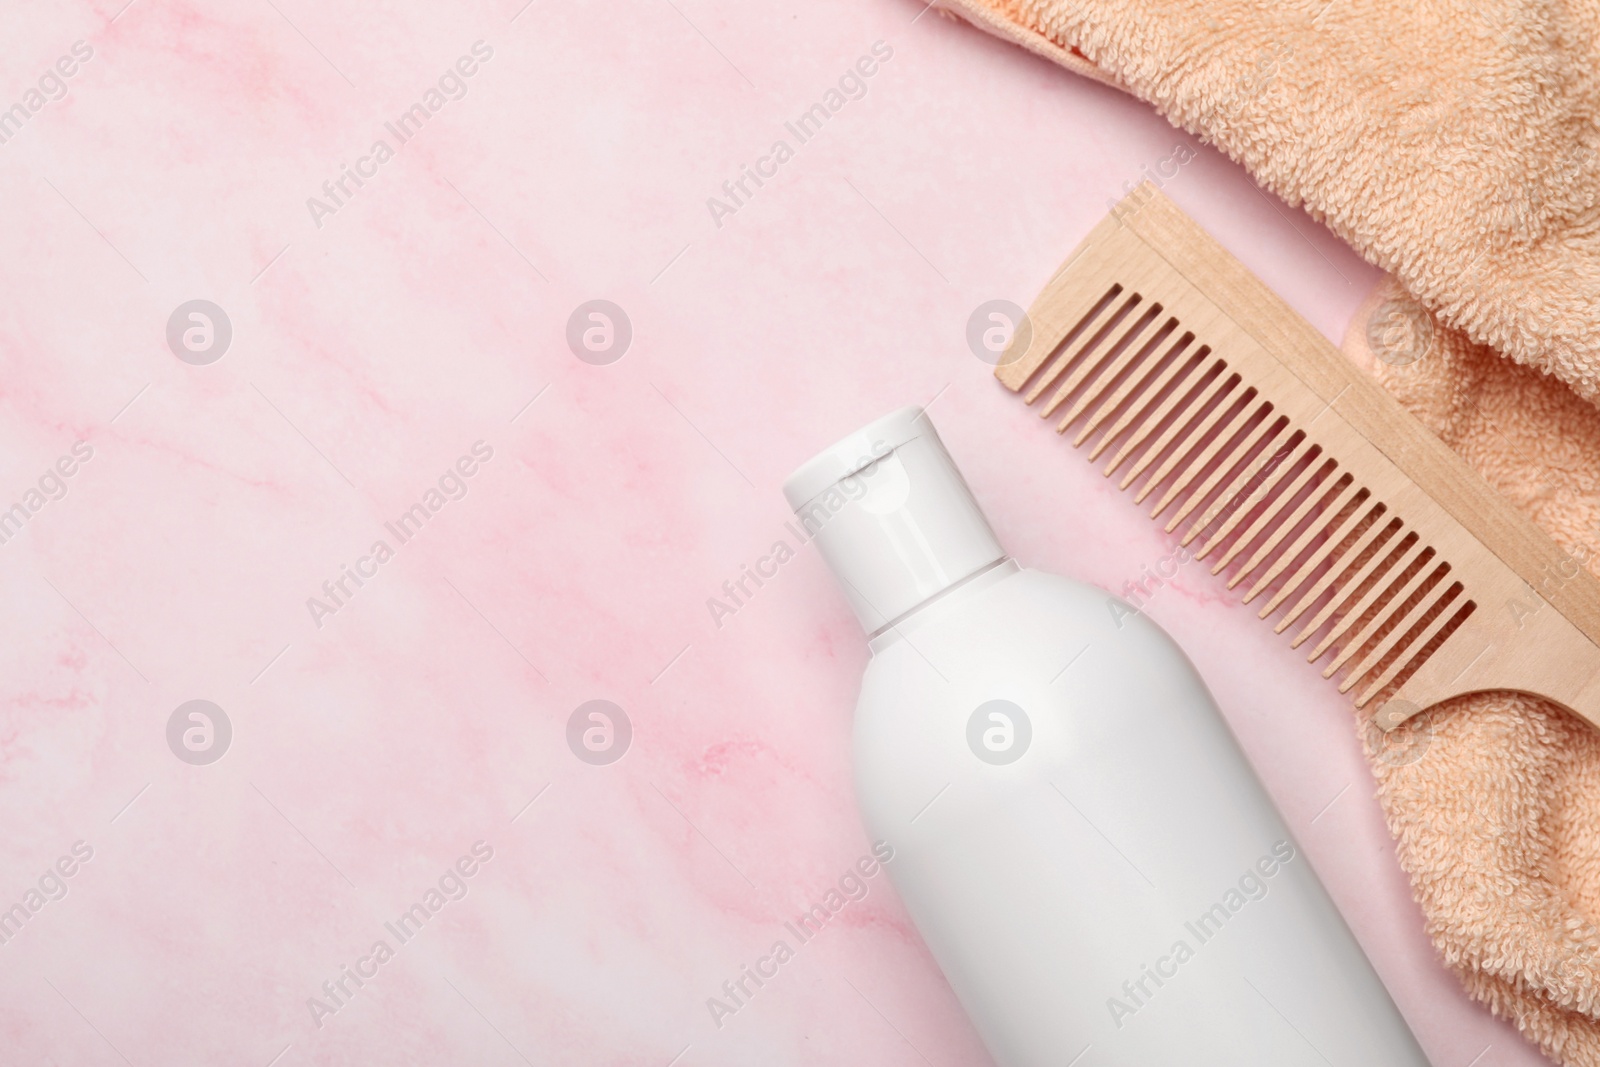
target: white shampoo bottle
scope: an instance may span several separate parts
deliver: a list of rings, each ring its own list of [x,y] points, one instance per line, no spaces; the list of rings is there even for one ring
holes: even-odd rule
[[[1000,1067],[1426,1067],[1426,1058],[1254,774],[1196,670],[1176,644],[1145,616],[1098,588],[1020,567],[1004,553],[934,428],[919,408],[905,408],[867,425],[805,464],[784,485],[786,497],[836,575],[868,635],[872,656],[862,684],[854,732],[856,782],[868,835],[894,846],[890,875],[919,931]]]

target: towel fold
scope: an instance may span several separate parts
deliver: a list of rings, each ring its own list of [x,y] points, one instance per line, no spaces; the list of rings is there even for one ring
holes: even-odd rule
[[[1343,349],[1557,542],[1600,575],[1600,257],[1600,1],[1487,0],[1448,7],[1327,0],[1282,5],[1222,0],[1203,5],[1177,0],[942,0],[968,21],[1078,72],[1131,92],[1244,165],[1261,185],[1318,218],[1391,276],[1355,315]],[[1472,995],[1513,1022],[1550,1057],[1575,1067],[1600,1067],[1600,731],[1540,697],[1496,692],[1467,695],[1431,708],[1394,736],[1358,723],[1399,856],[1438,950]]]
[[[1428,709],[1399,737],[1362,729],[1390,830],[1435,944],[1473,996],[1516,1025],[1548,1055],[1567,1065],[1600,1066],[1600,789],[1600,731],[1541,697],[1499,692],[1472,694]],[[1559,382],[1431,321],[1393,279],[1379,286],[1353,318],[1343,349],[1570,554],[1594,564],[1600,528],[1600,411]],[[1426,343],[1393,338],[1394,320],[1425,323]]]
[[[1474,341],[1560,377],[1591,402],[1600,402],[1600,6],[1595,0],[1476,0],[1458,5],[1405,5],[1356,0],[1263,3],[1243,0],[942,0],[942,7],[1076,71],[1123,88],[1152,104],[1175,125],[1207,140],[1246,167],[1261,185],[1328,225],[1370,261],[1395,275],[1408,292]]]

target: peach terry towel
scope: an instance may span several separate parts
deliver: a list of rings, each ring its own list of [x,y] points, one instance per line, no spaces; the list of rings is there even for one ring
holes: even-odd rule
[[[1600,258],[1600,0],[1469,0],[1448,4],[1376,4],[1366,0],[1211,0],[940,0],[983,29],[1149,102],[1176,125],[1215,145],[1247,168],[1261,185],[1325,223],[1391,276],[1352,322],[1344,349],[1565,549],[1600,575]],[[1396,734],[1361,729],[1401,861],[1440,953],[1471,992],[1563,1064],[1600,1067],[1600,732],[1543,699],[1499,692],[1474,694],[1433,707]]]

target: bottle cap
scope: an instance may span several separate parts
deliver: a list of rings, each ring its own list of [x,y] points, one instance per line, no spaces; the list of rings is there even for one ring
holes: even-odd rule
[[[1007,557],[927,415],[918,407],[906,407],[891,413],[854,432],[802,465],[784,484],[784,492],[800,523],[832,568],[866,631],[873,635],[930,598]]]

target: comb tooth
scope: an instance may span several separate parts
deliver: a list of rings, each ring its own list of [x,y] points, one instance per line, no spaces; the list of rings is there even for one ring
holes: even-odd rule
[[[1130,405],[1089,453],[1091,462],[1126,430],[1132,429],[1134,435],[1148,434],[1150,426],[1159,424],[1168,412],[1202,383],[1213,367],[1208,361],[1209,349],[1203,347],[1192,355],[1175,360],[1148,391],[1143,405]],[[1133,445],[1126,443],[1103,473],[1108,475],[1121,463]],[[1164,390],[1168,392],[1165,400],[1157,402]]]
[[[1381,521],[1388,508],[1385,504],[1377,503],[1365,513],[1373,519],[1372,523],[1356,542],[1307,590],[1301,598],[1274,627],[1275,632],[1281,633],[1297,619],[1331,585],[1360,558],[1365,550],[1389,525]],[[1290,647],[1296,647],[1303,637],[1292,643]]]
[[[1350,669],[1345,679],[1338,687],[1341,693],[1346,692],[1391,652],[1396,650],[1420,619],[1430,610],[1449,597],[1451,589],[1460,588],[1458,584],[1446,588],[1443,595],[1423,595],[1417,602],[1383,639]],[[1424,567],[1418,575],[1428,575],[1430,581],[1436,579],[1441,585],[1450,570],[1449,563],[1440,563],[1431,569]],[[1405,604],[1405,599],[1395,601],[1396,605]]]
[[[1376,633],[1391,614],[1390,607],[1404,604],[1428,578],[1432,570],[1427,564],[1436,554],[1430,547],[1417,557],[1423,564],[1391,597],[1387,590],[1377,601],[1381,606],[1363,626],[1344,644],[1323,673],[1323,677],[1329,678],[1350,659],[1358,653],[1362,646]],[[1394,582],[1389,583],[1390,589],[1400,581],[1401,570]],[[1408,568],[1411,564],[1414,560],[1407,563]]]
[[[1169,416],[1186,409],[1206,388],[1213,374],[1219,379],[1223,376],[1223,361],[1207,362],[1208,350],[1202,348],[1193,362],[1189,363],[1173,381],[1173,386],[1165,399],[1139,412],[1136,425],[1128,426],[1135,419],[1131,408],[1107,434],[1097,447],[1096,451],[1103,447],[1126,426],[1132,431],[1102,473],[1108,476]],[[1191,380],[1191,369],[1200,372]],[[1153,391],[1152,398],[1159,394]]]
[[[1227,581],[1227,588],[1233,588],[1247,577],[1267,558],[1278,549],[1284,539],[1293,531],[1308,512],[1326,498],[1330,491],[1338,489],[1348,477],[1340,471],[1336,461],[1328,459],[1317,468],[1317,480],[1307,483],[1309,490],[1302,501],[1285,517],[1279,520],[1279,515],[1293,502],[1294,496],[1286,496],[1273,515],[1266,540],[1253,552],[1244,565]],[[1224,559],[1214,566],[1213,573],[1217,573],[1228,561],[1234,551],[1243,547],[1246,542],[1244,538],[1240,538]]]
[[[1119,488],[1125,489],[1176,440],[1187,438],[1200,413],[1213,403],[1221,400],[1238,383],[1238,376],[1228,372],[1226,364],[1219,360],[1214,364],[1218,371],[1213,379],[1187,394],[1183,402],[1170,410],[1160,412],[1132,435],[1107,468],[1108,473],[1131,454],[1133,449],[1155,437],[1122,479]],[[1157,432],[1164,421],[1168,423],[1165,430]]]
[[[1271,498],[1274,502],[1251,523],[1218,565],[1213,568],[1212,573],[1218,573],[1234,555],[1252,540],[1268,520],[1298,494],[1300,484],[1317,472],[1320,447],[1303,436],[1299,444],[1294,446],[1283,464],[1284,472],[1268,489],[1265,480],[1250,498],[1232,513],[1221,528],[1211,535],[1195,558],[1202,559],[1219,545],[1238,524],[1262,501]],[[1302,460],[1307,460],[1306,466],[1296,475],[1296,469]]]
[[[995,372],[997,378],[1011,391],[1020,392],[1062,345],[1073,341],[1109,313],[1114,313],[1113,302],[1125,292],[1122,283],[1113,283],[1106,289],[1087,289],[1062,276],[1076,257],[1076,253],[1034,300],[1027,313],[1031,329],[1026,331],[1014,330]],[[1092,302],[1085,303],[1087,296],[1093,296]]]
[[[1060,422],[1057,432],[1062,432],[1093,404],[1098,413],[1100,406],[1097,402],[1111,385],[1134,360],[1145,361],[1177,327],[1177,320],[1169,317],[1150,339],[1141,344],[1129,342],[1113,361],[1091,381]],[[1081,435],[1074,442],[1074,447],[1081,443]],[[1158,303],[1155,308],[1159,313],[1160,307]]]
[[[1369,579],[1382,572],[1377,569],[1391,556],[1395,546],[1403,542],[1410,533],[1398,519],[1374,524],[1373,528],[1382,535],[1372,541],[1373,553],[1349,579],[1340,578],[1338,592],[1320,609],[1291,642],[1290,647],[1297,648],[1323,625],[1326,620],[1343,604],[1352,600],[1357,592]],[[1358,559],[1365,546],[1360,546],[1348,557],[1353,561]],[[1305,605],[1298,605],[1296,610],[1303,610]]]
[[[1159,395],[1167,383],[1196,357],[1183,354],[1194,339],[1193,333],[1186,333],[1168,349],[1162,357],[1148,361],[1124,382],[1088,420],[1073,442],[1075,448],[1079,446],[1132,395],[1146,393],[1145,386],[1155,380],[1148,392],[1150,398]],[[1089,454],[1091,460],[1095,459],[1126,425],[1138,409],[1138,405],[1131,405],[1123,416]],[[1157,371],[1168,359],[1165,369],[1158,376]]]
[[[1450,610],[1450,604],[1465,588],[1459,580],[1449,588],[1444,595],[1433,603],[1446,607],[1436,618],[1416,639],[1408,643],[1407,648],[1356,698],[1356,707],[1362,707],[1399,675],[1409,665],[1416,660],[1441,631],[1455,621],[1462,620],[1477,606],[1470,600],[1454,611]]]
[[[1188,496],[1164,528],[1169,534],[1190,514],[1211,495],[1239,457],[1248,456],[1266,441],[1270,440],[1284,426],[1285,420],[1272,418],[1272,404],[1264,403],[1248,413],[1245,422],[1255,417],[1259,420],[1254,429],[1235,435],[1237,443],[1231,439],[1224,445],[1223,436],[1219,434],[1210,447],[1190,465],[1184,476],[1178,479],[1158,503],[1152,517],[1159,514],[1171,502],[1172,498],[1208,467],[1212,472]],[[1229,481],[1230,488],[1238,478]],[[1261,455],[1266,456],[1269,450],[1263,450]]]
[[[1092,309],[1075,330],[1068,331],[1061,343],[1061,350],[1025,395],[1025,402],[1031,405],[1065,370],[1080,355],[1099,345],[1111,330],[1133,312],[1143,298],[1135,291],[1119,303],[1114,296],[1110,301],[1104,299]]]
[[[1496,688],[1544,693],[1600,728],[1600,584],[1485,486],[1380,386],[1352,370],[1325,338],[1152,187],[1140,190],[1136,212],[1115,211],[1084,238],[1037,298],[995,375],[1041,415],[1161,526],[1187,559],[1196,559],[1252,608],[1356,706],[1390,730],[1417,710],[1460,693]],[[1515,632],[1488,617],[1536,589],[1551,608]]]
[[[1362,506],[1370,496],[1369,492],[1363,489],[1352,498],[1354,505],[1336,527],[1329,527],[1325,540],[1290,577],[1269,600],[1259,613],[1259,617],[1264,619],[1295,591],[1338,546],[1364,515]]]
[[[1123,294],[1123,283],[1114,283],[1074,320],[1072,312],[1082,306],[1082,299],[1076,299],[1082,288],[1058,281],[1062,274],[1060,269],[1026,311],[1033,328],[1026,337],[1013,331],[994,374],[1012,392],[1019,392],[1038,372],[1040,368],[1059,354],[1058,350],[1102,324],[1106,318],[1117,316],[1117,298]],[[1024,403],[1033,403],[1044,387],[1038,385],[1030,394],[1024,394]],[[1020,339],[1027,342],[1027,348],[1018,353],[1014,348]],[[1064,299],[1073,307],[1057,307]],[[1055,370],[1045,378],[1054,378]]]
[[[1310,499],[1315,500],[1315,488],[1338,476],[1338,464],[1314,446],[1308,452],[1309,461],[1280,494],[1276,493],[1271,502],[1236,540],[1212,568],[1212,574],[1218,574],[1263,531],[1272,530],[1268,540],[1248,562],[1250,570],[1259,563],[1259,558],[1273,546],[1273,540],[1286,522],[1284,517],[1299,496],[1309,488],[1313,494]],[[1280,481],[1280,485],[1291,476],[1292,469]],[[1299,507],[1308,507],[1309,501]],[[1292,520],[1298,522],[1298,514]]]
[[[1291,564],[1314,538],[1320,535],[1345,507],[1361,490],[1355,481],[1346,474],[1346,480],[1336,484],[1326,507],[1318,511],[1314,519],[1288,549],[1278,555],[1265,573],[1260,577],[1243,598],[1243,603],[1249,603]]]
[[[1214,430],[1213,443],[1228,436],[1238,415],[1247,410],[1256,393],[1255,389],[1245,389],[1237,395],[1233,395],[1234,387],[1240,384],[1240,376],[1232,375],[1217,396],[1217,400],[1210,413],[1201,418],[1200,422],[1171,439],[1172,448],[1166,459],[1157,467],[1155,473],[1134,496],[1135,503],[1140,503],[1170,475],[1177,474],[1180,483],[1198,474],[1196,464],[1200,458],[1195,452]],[[1159,447],[1154,447],[1142,456],[1135,470],[1150,457],[1159,454]],[[1158,510],[1151,513],[1151,519],[1160,514]]]
[[[1308,662],[1314,662],[1369,610],[1371,606],[1394,582],[1388,578],[1389,573],[1402,574],[1422,551],[1426,551],[1426,543],[1413,532],[1408,534],[1399,546],[1399,559],[1395,558],[1395,552],[1384,553],[1385,563],[1373,572],[1370,589],[1355,605],[1350,608],[1314,648],[1307,658]]]
[[[1116,352],[1120,357],[1137,350],[1139,337],[1157,320],[1161,311],[1161,305],[1157,303],[1131,322],[1114,342],[1100,345],[1092,350],[1083,350],[1084,357],[1077,367],[1066,378],[1041,412],[1041,416],[1047,417],[1054,413],[1089,376],[1106,362],[1111,353]],[[1060,429],[1065,429],[1065,421]]]
[[[1241,416],[1248,422],[1257,391],[1252,388],[1246,388],[1236,396],[1228,395],[1218,402],[1210,415],[1193,431],[1185,433],[1178,445],[1136,495],[1135,502],[1141,502],[1170,475],[1176,475],[1168,490],[1151,514],[1152,519],[1157,517],[1172,499],[1204,471],[1207,465],[1232,439]],[[1210,443],[1202,445],[1210,435]]]
[[[1256,456],[1222,487],[1211,504],[1194,522],[1180,540],[1180,545],[1186,546],[1225,511],[1229,512],[1225,529],[1229,529],[1244,517],[1241,513],[1252,509],[1266,491],[1271,470],[1287,462],[1292,462],[1292,458],[1305,438],[1304,434],[1297,431],[1291,434],[1288,441],[1274,448],[1273,443],[1279,433],[1288,426],[1288,419],[1281,416],[1271,422],[1268,434]],[[1197,501],[1212,490],[1202,487],[1167,528],[1169,532],[1177,526]],[[1255,486],[1243,500],[1240,496],[1253,482]],[[1268,420],[1263,418],[1263,426],[1268,425]],[[1243,453],[1249,455],[1248,447]]]

